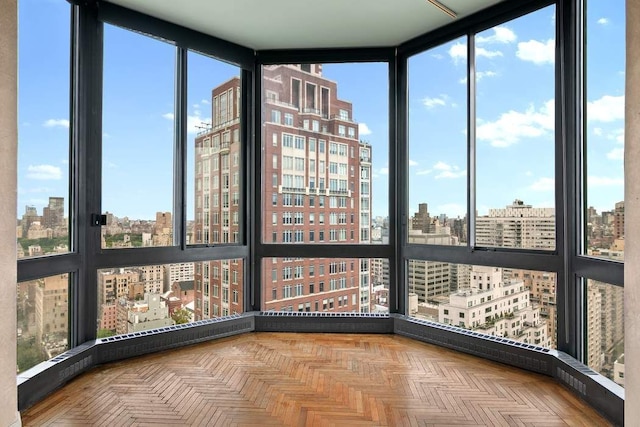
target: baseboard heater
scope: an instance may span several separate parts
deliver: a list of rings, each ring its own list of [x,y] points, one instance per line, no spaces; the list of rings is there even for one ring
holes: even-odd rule
[[[456,327],[394,314],[323,313],[273,312],[252,312],[105,338],[85,343],[34,367],[18,375],[18,410],[24,410],[79,375],[98,365],[230,336],[251,332],[299,332],[396,334],[491,360],[552,377],[572,391],[616,425],[624,425],[624,389],[607,378],[592,370],[565,353],[508,339],[486,335]]]

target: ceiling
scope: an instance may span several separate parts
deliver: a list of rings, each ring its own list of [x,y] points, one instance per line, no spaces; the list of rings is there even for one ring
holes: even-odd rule
[[[112,3],[257,50],[272,49],[362,47],[376,47],[395,46],[412,38],[452,22],[454,19],[426,0],[199,0],[107,0]],[[504,0],[439,0],[442,4],[456,13],[457,20]]]

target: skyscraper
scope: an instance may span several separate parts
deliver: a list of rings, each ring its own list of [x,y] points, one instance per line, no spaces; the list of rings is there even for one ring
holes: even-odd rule
[[[272,65],[263,67],[264,104],[262,192],[263,196],[262,235],[264,243],[369,243],[371,222],[371,146],[358,138],[358,124],[354,121],[351,103],[338,99],[337,83],[324,77],[319,63],[298,65]],[[240,79],[234,78],[212,90],[212,128],[196,137],[196,162],[194,243],[233,243],[238,241],[239,222],[240,136],[240,113],[239,109]],[[268,310],[307,311],[351,311],[370,312],[370,261],[366,259],[311,259],[273,258],[263,264],[262,306]],[[214,317],[242,310],[242,263],[238,261],[213,261],[195,264],[196,300],[195,319]]]

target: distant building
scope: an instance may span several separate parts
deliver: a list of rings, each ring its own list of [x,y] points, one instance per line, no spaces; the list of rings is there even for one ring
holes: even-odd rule
[[[476,241],[479,246],[536,249],[549,250],[555,249],[555,210],[551,208],[535,208],[519,200],[515,200],[512,205],[502,209],[490,209],[487,216],[478,216],[476,220]]]
[[[46,277],[37,281],[37,285],[35,288],[35,308],[36,334],[37,342],[43,346],[43,350],[47,354],[48,358],[53,357],[67,349],[68,322],[69,322],[68,311],[68,297],[69,279],[68,274],[63,274]]]
[[[526,343],[549,347],[546,323],[541,317],[539,308],[534,306],[529,299],[529,292],[521,281],[503,281],[501,268],[473,266],[471,273],[471,285],[469,289],[460,290],[449,295],[449,302],[438,305],[438,322],[475,330],[483,333],[507,338]]]
[[[142,301],[131,301],[121,300],[119,304],[119,310],[126,313],[126,330],[117,330],[118,334],[137,332],[144,330],[148,330],[173,325],[174,323],[169,314],[169,310],[167,305],[158,294],[152,294],[146,293]]]

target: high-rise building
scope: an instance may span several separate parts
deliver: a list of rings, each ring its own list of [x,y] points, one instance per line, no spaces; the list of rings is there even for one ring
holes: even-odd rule
[[[619,239],[624,238],[624,224],[625,214],[624,205],[624,201],[615,203],[614,218],[614,238]]]
[[[476,220],[476,242],[480,246],[519,248],[551,250],[555,249],[555,216],[553,208],[535,208],[519,200],[515,200],[512,205],[502,209],[489,209],[489,214],[485,216],[478,216]]]
[[[429,233],[431,229],[431,218],[428,211],[428,203],[419,203],[418,210],[411,219],[411,230],[419,230],[425,233]]]
[[[42,225],[47,228],[52,228],[58,226],[62,226],[64,223],[64,197],[49,197],[49,205],[43,208],[43,214]]]
[[[337,83],[323,77],[320,64],[265,66],[263,70],[264,97],[263,156],[264,173],[261,188],[264,199],[262,221],[264,243],[371,243],[371,146],[358,139],[358,125],[353,118],[352,104],[337,98]],[[233,243],[238,241],[239,183],[241,171],[239,104],[240,79],[234,78],[212,90],[212,128],[196,136],[196,163],[194,244],[211,243]],[[370,261],[366,259],[309,259],[276,258],[264,263],[262,303],[266,310],[309,311],[351,311],[370,312],[371,303]],[[242,262],[213,261],[195,264],[196,302],[195,319],[231,314],[242,308]]]
[[[68,274],[63,274],[46,277],[37,281],[37,285],[35,288],[35,309],[36,335],[37,341],[42,347],[42,351],[50,358],[66,350],[67,348],[68,316],[68,293],[69,283]]]

